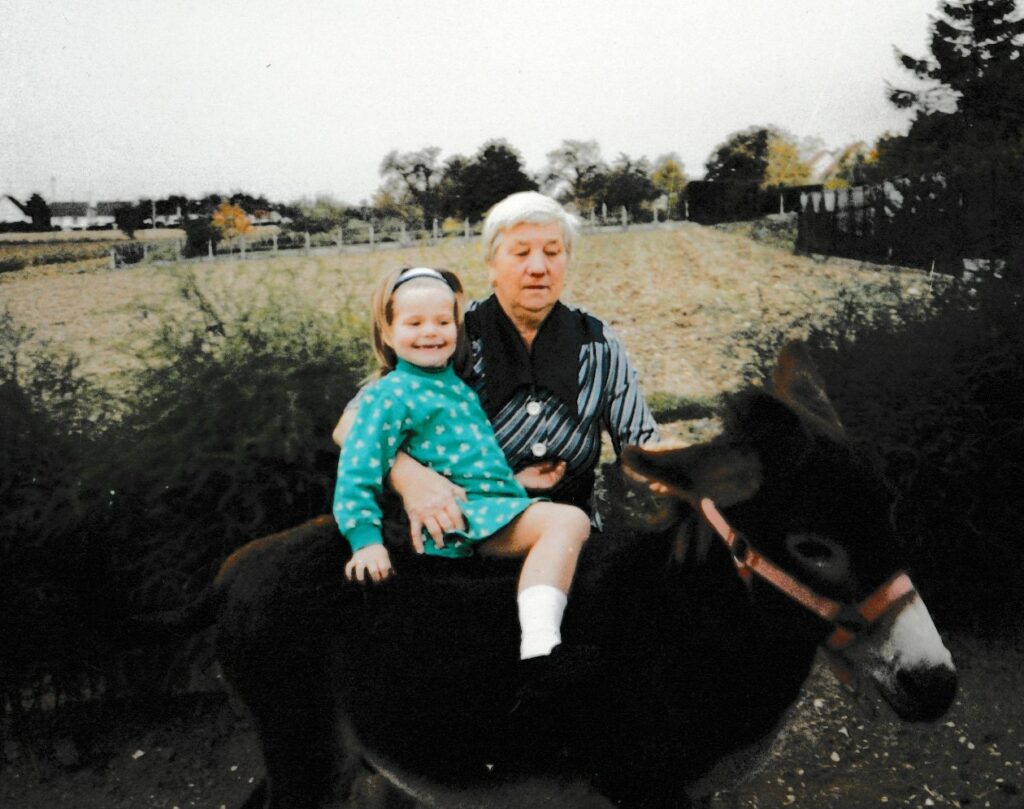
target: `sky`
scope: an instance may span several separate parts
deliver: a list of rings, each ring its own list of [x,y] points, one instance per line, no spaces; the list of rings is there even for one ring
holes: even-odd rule
[[[282,202],[324,194],[352,203],[370,199],[381,183],[379,165],[388,151],[440,146],[443,159],[455,154],[471,156],[489,139],[504,139],[519,151],[529,172],[541,172],[548,153],[566,139],[597,140],[606,160],[678,153],[690,178],[699,178],[710,155],[730,134],[753,125],[777,124],[799,138],[818,137],[830,148],[906,130],[909,118],[886,100],[886,84],[912,85],[894,56],[894,48],[924,57],[938,0],[525,0],[513,3],[455,1],[259,0],[105,0],[101,3],[45,0],[0,0],[0,191],[21,198],[37,191],[50,201],[119,199],[241,190]]]

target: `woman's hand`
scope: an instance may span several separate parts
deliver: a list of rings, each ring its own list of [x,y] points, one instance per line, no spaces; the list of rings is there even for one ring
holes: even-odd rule
[[[545,492],[551,490],[561,481],[565,474],[567,466],[566,462],[561,460],[547,460],[525,467],[515,474],[516,480],[529,492]]]
[[[383,544],[373,544],[362,548],[354,552],[352,557],[344,568],[347,580],[365,583],[367,577],[375,583],[379,583],[387,579],[394,572],[388,551]]]
[[[420,464],[405,453],[398,452],[388,480],[393,489],[401,496],[404,508],[409,519],[412,544],[417,553],[424,553],[423,532],[424,527],[438,549],[444,547],[444,534],[457,530],[466,530],[465,520],[457,502],[467,500],[465,490],[438,473]]]

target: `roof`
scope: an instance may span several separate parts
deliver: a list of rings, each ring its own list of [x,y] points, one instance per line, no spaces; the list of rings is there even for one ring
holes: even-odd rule
[[[31,218],[25,214],[16,200],[7,194],[0,197],[0,222],[6,223],[15,222],[32,222]]]
[[[55,202],[49,204],[50,212],[52,217],[76,216],[83,217],[87,215],[88,208],[88,204],[84,202]]]

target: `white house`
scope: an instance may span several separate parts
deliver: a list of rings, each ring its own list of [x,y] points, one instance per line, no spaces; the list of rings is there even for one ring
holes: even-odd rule
[[[51,225],[62,230],[83,230],[89,228],[115,228],[114,212],[117,208],[130,204],[122,202],[55,202],[50,204],[51,218]]]

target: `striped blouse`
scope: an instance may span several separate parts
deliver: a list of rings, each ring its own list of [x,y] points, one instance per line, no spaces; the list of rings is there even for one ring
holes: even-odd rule
[[[541,460],[558,459],[567,462],[566,476],[551,495],[558,501],[558,492],[582,487],[586,506],[590,504],[594,472],[600,456],[602,428],[609,433],[616,457],[625,445],[658,441],[658,428],[639,387],[637,373],[619,340],[607,324],[578,308],[567,307],[570,313],[584,320],[593,339],[584,340],[579,349],[577,415],[556,394],[540,385],[520,386],[490,420],[499,443],[514,471]],[[469,335],[473,359],[472,372],[465,380],[475,389],[486,409],[488,404],[487,372],[481,338],[470,329]],[[467,308],[467,316],[485,302],[473,301]],[[584,506],[576,497],[568,500]]]

